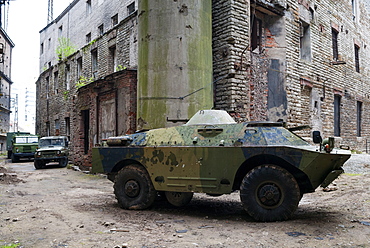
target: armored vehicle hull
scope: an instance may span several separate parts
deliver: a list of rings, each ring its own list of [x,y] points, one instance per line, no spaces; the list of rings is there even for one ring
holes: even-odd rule
[[[201,120],[194,121],[193,117],[186,125],[182,126],[152,130],[131,135],[110,138],[107,142],[108,146],[104,146],[93,148],[93,172],[103,172],[108,174],[108,178],[114,182],[114,190],[119,203],[124,209],[144,209],[151,206],[158,192],[163,192],[170,203],[176,206],[183,206],[191,200],[193,193],[206,193],[210,195],[228,194],[238,189],[245,209],[253,218],[259,221],[273,221],[286,220],[294,213],[303,194],[313,192],[319,185],[326,187],[343,172],[342,165],[350,156],[350,152],[333,149],[321,150],[321,145],[313,146],[283,127],[281,123],[260,122],[256,123],[235,123],[218,117],[219,122],[213,120],[203,121],[205,117]],[[203,115],[208,115],[203,111]]]

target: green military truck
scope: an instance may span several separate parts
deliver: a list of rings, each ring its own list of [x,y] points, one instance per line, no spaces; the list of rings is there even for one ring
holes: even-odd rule
[[[38,147],[38,142],[39,138],[37,135],[33,135],[29,133],[23,133],[18,132],[14,133],[8,133],[7,138],[8,154],[8,158],[10,158],[13,163],[17,162],[22,158],[26,158],[30,159],[34,157],[35,152]]]
[[[114,182],[114,192],[121,207],[125,209],[144,209],[150,207],[158,194],[164,195],[170,204],[177,206],[183,206],[191,201],[194,193],[204,193],[213,196],[239,191],[242,204],[247,213],[257,221],[276,221],[287,220],[295,211],[303,194],[313,192],[318,186],[326,187],[343,172],[342,166],[350,157],[350,151],[334,148],[334,137],[323,141],[318,131],[314,132],[313,141],[318,145],[312,145],[284,127],[282,122],[256,122],[236,123],[225,111],[206,110],[197,112],[185,125],[146,131],[120,137],[107,138],[107,146],[94,147],[92,151],[92,172],[107,173],[110,180]]]
[[[39,148],[35,151],[34,165],[36,169],[41,169],[45,168],[48,163],[53,162],[57,162],[60,167],[66,167],[68,163],[68,157],[69,153],[68,144],[68,138],[65,136],[52,136],[48,137],[42,137],[39,141]]]
[[[13,142],[12,141],[14,136],[21,135],[26,135],[31,133],[27,132],[8,132],[7,135],[7,158],[9,159],[11,158],[12,150],[12,146]]]

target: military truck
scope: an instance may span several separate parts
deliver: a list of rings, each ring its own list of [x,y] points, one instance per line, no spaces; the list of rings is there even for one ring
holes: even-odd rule
[[[11,151],[10,156],[12,163],[18,162],[21,158],[23,158],[32,159],[37,148],[38,148],[38,144],[39,136],[31,134],[19,134],[17,133],[12,136],[11,141]]]
[[[21,132],[17,131],[19,132],[8,132],[7,135],[7,158],[10,159],[11,157],[13,144],[12,139],[13,141],[14,136],[20,135],[31,134],[28,132]]]
[[[34,166],[37,169],[41,169],[45,168],[48,163],[53,162],[57,162],[60,167],[66,167],[68,163],[68,157],[69,153],[68,144],[68,138],[65,136],[51,136],[47,137],[42,137],[39,142],[39,148],[35,151]]]
[[[239,191],[242,204],[247,213],[257,221],[280,221],[289,219],[297,208],[303,194],[313,192],[318,186],[326,187],[343,172],[342,164],[350,158],[350,151],[334,148],[334,138],[322,140],[319,132],[314,132],[313,141],[318,144],[312,145],[284,127],[282,122],[256,122],[236,123],[225,111],[215,110],[202,110],[191,118],[185,125],[151,130],[123,136],[108,138],[105,146],[94,147],[92,151],[92,171],[98,173],[107,173],[109,179],[114,182],[114,192],[120,206],[125,209],[145,209],[151,206],[158,194],[164,195],[170,204],[180,207],[189,203],[195,193],[204,193],[215,196]]]

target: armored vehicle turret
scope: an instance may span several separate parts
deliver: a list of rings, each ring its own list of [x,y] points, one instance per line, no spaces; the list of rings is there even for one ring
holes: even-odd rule
[[[342,165],[351,156],[348,150],[334,149],[333,137],[323,144],[320,134],[316,131],[314,139],[320,144],[312,145],[284,127],[282,122],[254,122],[236,123],[225,111],[215,110],[202,110],[191,118],[185,125],[151,130],[107,139],[107,145],[93,148],[92,166],[93,172],[108,174],[108,178],[114,182],[114,192],[121,207],[125,209],[146,209],[152,205],[158,193],[164,194],[171,205],[183,206],[190,202],[194,193],[205,193],[209,195],[229,194],[235,191],[240,191],[240,198],[247,213],[257,221],[280,221],[289,219],[297,208],[303,194],[313,192],[318,186],[326,187],[343,172]]]

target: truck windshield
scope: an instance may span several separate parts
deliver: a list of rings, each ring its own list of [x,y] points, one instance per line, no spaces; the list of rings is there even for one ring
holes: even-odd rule
[[[38,137],[16,137],[15,142],[16,143],[20,144],[24,143],[22,144],[33,143],[38,143]]]
[[[39,143],[40,148],[41,147],[46,146],[64,146],[65,144],[64,140],[62,139],[41,139]]]

